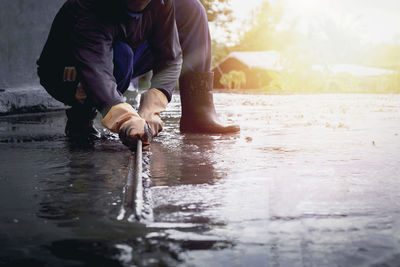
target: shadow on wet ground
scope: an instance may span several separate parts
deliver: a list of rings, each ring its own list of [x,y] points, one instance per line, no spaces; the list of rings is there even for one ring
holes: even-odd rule
[[[165,123],[164,131],[152,144],[151,151],[144,154],[144,175],[152,181],[144,186],[151,197],[147,200],[153,216],[148,221],[134,222],[119,217],[121,209],[130,153],[116,138],[108,138],[86,146],[69,143],[63,135],[65,120],[63,112],[0,117],[0,265],[53,266],[174,266],[179,265],[188,266],[346,266],[373,265],[397,266],[400,259],[400,180],[400,95],[241,95],[215,94],[217,109],[225,121],[238,122],[242,129],[240,134],[211,136],[179,133],[179,101],[176,95],[163,116]]]

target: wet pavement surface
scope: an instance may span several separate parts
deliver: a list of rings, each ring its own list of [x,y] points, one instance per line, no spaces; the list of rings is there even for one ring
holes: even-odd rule
[[[68,142],[63,134],[65,119],[64,112],[0,117],[0,265],[51,266],[318,266],[400,266],[400,95],[263,95],[215,94],[216,107],[224,121],[240,123],[242,133],[230,135],[217,135],[179,134],[180,106],[176,95],[164,115],[165,129],[152,144],[151,151],[144,154],[144,174],[149,217],[141,222],[134,222],[120,215],[130,153],[117,139],[109,138],[84,147]]]

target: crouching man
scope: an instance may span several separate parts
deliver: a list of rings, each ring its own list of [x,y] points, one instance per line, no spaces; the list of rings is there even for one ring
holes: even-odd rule
[[[181,131],[202,132],[234,132],[240,129],[236,126],[223,126],[217,122],[212,96],[212,75],[208,72],[209,64],[203,65],[211,60],[209,34],[205,13],[198,0],[143,0],[68,0],[56,15],[47,41],[38,61],[38,74],[42,85],[54,98],[72,107],[66,111],[67,116],[66,135],[71,138],[95,139],[101,136],[92,124],[98,110],[103,116],[102,124],[111,131],[119,134],[121,141],[133,150],[139,137],[143,142],[144,146],[149,147],[152,138],[162,130],[163,124],[160,118],[160,114],[171,99],[174,88],[181,73],[182,65],[182,45],[187,66],[181,77],[182,86],[181,91],[182,108]],[[153,69],[151,89],[142,94],[138,112],[129,104],[124,101],[123,93],[128,89],[131,79]],[[196,33],[199,25],[207,29]],[[202,21],[203,25],[196,24],[196,19]],[[199,45],[198,38],[206,39]],[[183,30],[178,33],[177,24]],[[176,17],[175,12],[183,14]],[[204,69],[199,72],[196,68]]]

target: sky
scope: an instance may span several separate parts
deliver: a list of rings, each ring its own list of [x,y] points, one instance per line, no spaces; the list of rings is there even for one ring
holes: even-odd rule
[[[380,42],[400,43],[400,0],[282,0],[284,3],[284,19],[281,26],[282,28],[296,17],[298,20],[298,31],[305,33],[311,29],[309,28],[319,20],[329,18],[339,23],[347,22],[354,25],[362,34],[363,41],[369,43],[382,43]],[[235,21],[231,27],[240,31],[242,27],[241,22],[250,16],[252,11],[257,9],[261,4],[263,0],[230,0],[234,15]],[[278,0],[269,0],[272,5]],[[215,36],[221,35],[214,33]]]

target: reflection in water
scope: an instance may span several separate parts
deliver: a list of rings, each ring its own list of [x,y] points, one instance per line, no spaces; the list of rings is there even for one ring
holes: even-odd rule
[[[221,238],[209,233],[210,225],[223,225],[223,222],[216,222],[211,218],[200,213],[209,208],[210,202],[209,196],[213,191],[210,186],[214,184],[224,175],[215,171],[213,155],[216,151],[214,145],[216,136],[189,134],[182,135],[176,132],[164,132],[158,139],[164,142],[157,141],[153,143],[151,148],[150,171],[153,185],[152,192],[154,205],[155,223],[148,226],[156,231],[149,235],[159,236],[161,231],[163,237],[170,241],[178,244],[181,251],[190,250],[196,250],[219,249],[231,247],[233,242]],[[177,110],[170,109],[166,116],[168,125],[174,124],[178,128],[179,115]]]
[[[212,158],[212,154],[215,152],[213,144],[214,140],[211,138],[200,135],[188,134],[179,137],[179,145],[173,148],[166,146],[162,143],[153,143],[151,150],[152,154],[151,159],[151,174],[154,185],[159,186],[167,185],[198,184],[213,184],[216,177],[214,170],[214,165],[215,163]]]
[[[151,177],[152,184],[145,184],[152,196],[153,222],[140,223],[118,220],[129,157],[129,151],[115,139],[103,140],[84,147],[68,143],[63,136],[64,118],[60,113],[0,118],[0,248],[0,263],[61,266],[82,265],[98,265],[104,262],[112,266],[148,265],[241,266],[323,266],[396,265],[399,260],[400,182],[400,141],[400,99],[398,95],[237,95],[215,94],[218,112],[225,115],[225,120],[239,122],[242,132],[235,135],[211,136],[179,133],[179,103],[176,95],[164,115],[165,129],[154,142],[145,160],[145,176]]]
[[[49,247],[49,249],[53,255],[61,259],[65,260],[69,260],[77,262],[81,262],[88,266],[122,266],[120,262],[114,256],[119,254],[118,248],[113,248],[101,241],[92,240],[88,241],[82,240],[72,240],[62,240],[53,242]]]
[[[124,182],[124,176],[126,169],[120,167],[127,165],[127,160],[128,152],[116,143],[106,143],[88,144],[84,146],[66,141],[64,156],[59,166],[54,169],[53,178],[42,185],[47,192],[41,204],[41,208],[38,215],[42,218],[65,220],[72,220],[71,223],[77,223],[81,216],[106,216],[113,213],[121,201],[120,197],[116,197],[116,193],[120,191]]]
[[[216,178],[216,174],[214,171],[214,163],[212,158],[212,154],[215,153],[214,140],[208,136],[205,138],[202,136],[186,134],[183,139],[182,145],[181,147],[182,151],[180,160],[181,164],[181,183],[186,184],[213,184]]]

